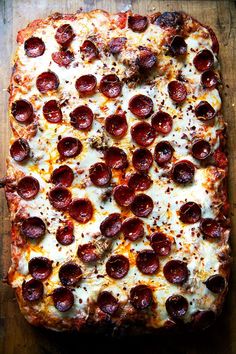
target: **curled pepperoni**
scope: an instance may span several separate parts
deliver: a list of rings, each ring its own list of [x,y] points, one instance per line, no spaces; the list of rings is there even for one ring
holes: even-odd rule
[[[29,217],[22,222],[21,228],[21,232],[24,236],[29,238],[32,239],[36,239],[40,238],[45,235],[46,229],[46,228],[45,224],[41,218],[37,217]]]
[[[22,199],[29,200],[34,199],[38,193],[40,188],[39,183],[37,179],[31,176],[25,176],[19,180],[17,187],[17,192]]]
[[[170,49],[172,54],[175,56],[185,55],[187,52],[187,45],[183,37],[178,35],[176,37],[175,35],[170,44]]]
[[[221,228],[220,223],[215,220],[210,218],[206,218],[201,220],[200,228],[202,232],[206,237],[213,238],[220,238],[221,236]]]
[[[44,288],[42,282],[38,280],[34,279],[32,279],[26,282],[24,281],[22,285],[22,295],[24,300],[32,302],[40,300],[43,296],[44,292]]]
[[[111,135],[116,138],[122,138],[127,132],[128,126],[125,115],[117,114],[113,114],[109,116],[108,116],[105,121],[105,128],[107,132]]]
[[[96,246],[92,243],[89,243],[81,245],[78,248],[77,254],[78,256],[83,262],[88,263],[97,261],[99,258],[97,253]]]
[[[34,58],[43,55],[45,50],[45,46],[44,42],[41,38],[35,37],[30,37],[25,41],[24,46],[25,54],[29,57]]]
[[[49,100],[51,101],[46,102],[43,107],[43,113],[46,120],[51,123],[58,123],[62,121],[62,112],[58,101],[54,100]]]
[[[74,55],[71,51],[67,50],[68,51],[61,51],[52,53],[52,57],[53,61],[61,67],[68,67],[74,59]]]
[[[54,170],[51,176],[51,180],[53,184],[57,185],[61,185],[65,187],[70,187],[74,179],[74,175],[73,171],[70,167],[66,165],[63,165]]]
[[[72,137],[66,137],[62,139],[61,139],[57,145],[57,148],[59,153],[62,158],[68,158],[75,157],[80,154],[80,153],[82,150],[82,146],[81,142],[77,139]]]
[[[82,53],[83,57],[83,59],[88,59],[86,60],[91,61],[99,57],[98,51],[97,48],[94,43],[89,40],[85,40],[80,48],[80,52]]]
[[[119,54],[122,50],[123,49],[125,44],[127,40],[127,38],[123,37],[115,37],[117,38],[112,38],[108,44],[110,53],[115,54]]]
[[[140,272],[147,275],[156,274],[159,269],[159,260],[156,254],[153,250],[144,250],[140,252],[139,252],[136,259],[136,265]]]
[[[56,38],[57,43],[64,47],[68,47],[73,39],[75,35],[74,34],[73,30],[70,24],[65,24],[61,26],[57,29],[55,36],[55,40]]]
[[[75,84],[76,88],[81,96],[85,96],[93,94],[95,92],[97,84],[97,80],[95,76],[90,74],[88,75],[84,75],[77,79]]]
[[[142,220],[141,220],[138,218],[129,218],[125,220],[122,225],[122,231],[124,235],[125,238],[130,240],[131,241],[135,241],[138,239],[143,237],[144,235],[144,229]]]
[[[211,51],[206,49],[205,49],[201,51],[195,56],[195,57],[193,61],[194,65],[198,71],[202,72],[208,70],[213,66],[214,62],[214,57]]]
[[[121,215],[118,213],[113,213],[108,216],[108,217],[104,219],[100,225],[100,230],[103,236],[104,235],[106,237],[111,238],[118,235],[121,230],[122,223],[121,219]]]
[[[128,185],[130,188],[136,191],[144,191],[150,188],[152,182],[151,178],[147,175],[142,173],[134,173],[134,175],[133,173],[129,179],[128,184]]]
[[[60,267],[59,274],[59,278],[63,286],[74,286],[80,281],[82,276],[82,271],[78,264],[71,262],[67,262],[69,263],[64,264]]]
[[[181,295],[172,295],[167,299],[165,304],[166,308],[167,311],[170,317],[175,319],[177,318],[181,318],[185,315],[188,310],[188,302],[186,298]]]
[[[172,178],[174,181],[175,182],[179,184],[186,184],[192,182],[194,177],[195,169],[194,165],[189,161],[187,160],[184,160],[177,162],[172,169]]]
[[[106,271],[109,277],[113,278],[114,279],[120,279],[124,277],[128,273],[129,269],[129,259],[122,255],[115,255],[110,257],[106,264]]]
[[[226,284],[225,282],[225,278],[222,276],[218,274],[216,274],[214,275],[209,277],[205,283],[206,287],[211,291],[214,293],[218,294],[222,292],[225,288]]]
[[[134,141],[139,145],[145,147],[150,146],[153,142],[156,136],[154,128],[148,123],[146,122],[140,122],[138,123],[137,123],[131,127],[131,135]]]
[[[121,149],[117,147],[114,146],[107,149],[104,156],[107,167],[108,166],[111,168],[117,169],[121,169],[126,168],[128,163],[127,160],[127,156],[125,152]]]
[[[110,74],[103,77],[100,82],[100,90],[103,94],[105,96],[109,98],[115,98],[120,95],[122,87],[121,83],[117,75],[113,74]]]
[[[32,121],[33,115],[33,107],[30,102],[29,102],[26,100],[18,100],[12,103],[11,112],[14,117],[18,122],[23,123],[29,123]]]
[[[129,101],[129,108],[132,113],[140,118],[146,118],[150,116],[153,110],[153,103],[151,98],[142,94],[140,94],[133,96]]]
[[[134,199],[135,195],[133,189],[125,185],[119,185],[114,188],[113,193],[114,198],[118,205],[126,207],[130,206]]]
[[[210,70],[203,72],[201,76],[201,82],[204,88],[211,89],[212,89],[216,88],[219,82],[219,79],[217,74],[213,70]]]
[[[150,237],[150,242],[151,246],[156,254],[159,256],[166,256],[170,254],[171,250],[171,242],[166,235],[160,232],[154,232]]]
[[[159,16],[155,21],[154,23],[162,28],[169,28],[167,27],[173,28],[177,28],[177,29],[183,25],[183,17],[181,13],[177,12],[165,12]]]
[[[53,302],[58,311],[62,312],[66,312],[67,311],[73,306],[74,302],[74,296],[71,290],[67,288],[63,287],[59,287],[54,290],[52,296]]]
[[[146,172],[151,168],[153,161],[152,153],[148,149],[144,148],[138,148],[140,149],[136,149],[133,154],[132,162],[135,169],[142,172]]]
[[[56,234],[56,238],[58,242],[62,245],[69,245],[73,243],[74,239],[73,231],[74,229],[73,224],[72,222],[68,222],[66,225],[58,228]]]
[[[195,223],[199,221],[201,217],[201,208],[198,203],[192,202],[188,202],[184,204],[183,204],[180,209],[180,220],[184,223],[191,224]]]
[[[57,90],[58,87],[60,82],[56,74],[52,72],[48,71],[49,72],[44,72],[40,74],[37,78],[36,83],[37,89],[43,94],[48,92],[49,91]]]
[[[29,273],[31,274],[34,279],[39,280],[43,280],[47,279],[50,275],[52,271],[52,261],[45,257],[35,257],[31,259],[28,264]]]
[[[131,210],[135,216],[136,215],[138,217],[147,217],[152,211],[154,206],[153,201],[151,197],[145,194],[140,194],[136,196],[135,197],[131,205]]]
[[[172,129],[173,124],[173,120],[171,116],[167,113],[162,111],[159,111],[153,115],[151,125],[152,123],[153,128],[159,133],[164,134],[169,134]]]
[[[128,16],[128,27],[134,32],[139,32],[139,33],[143,32],[147,29],[148,25],[148,18],[145,16],[138,15]]]
[[[110,315],[112,315],[117,311],[119,306],[118,301],[111,293],[107,291],[104,291],[100,293],[97,300],[97,304],[100,309],[104,312]]]
[[[83,198],[79,198],[72,201],[69,207],[69,213],[71,217],[80,223],[82,223],[82,224],[86,223],[92,218],[93,214],[93,207],[91,202],[90,201],[90,200]]]
[[[193,143],[192,148],[192,153],[193,157],[199,160],[203,160],[207,158],[211,153],[211,146],[209,142],[205,140],[201,139],[198,139]]]
[[[109,167],[104,163],[100,162],[101,163],[96,163],[90,167],[89,172],[89,176],[93,184],[94,184],[97,186],[102,187],[108,185],[111,179],[111,172]]]
[[[195,113],[198,119],[205,121],[206,121],[210,120],[214,118],[216,113],[213,107],[206,101],[201,101],[195,108]]]
[[[70,114],[70,122],[73,127],[79,130],[88,130],[91,128],[93,121],[94,115],[91,109],[87,106],[81,105],[83,106],[79,106],[73,110]]]
[[[189,274],[189,272],[186,263],[182,261],[178,260],[172,260],[168,262],[167,262],[164,267],[163,270],[164,275],[168,282],[169,282],[173,284],[180,284],[180,285],[186,282],[188,278]]]
[[[141,284],[143,285],[139,285],[132,288],[130,292],[130,301],[134,308],[138,310],[142,310],[146,308],[151,305],[153,301],[152,291],[148,286]]]
[[[149,70],[153,69],[157,62],[157,58],[156,55],[149,50],[147,49],[143,49],[141,50],[136,62],[139,67],[140,70],[146,72]]]
[[[159,166],[163,166],[164,165],[171,160],[174,150],[170,143],[167,141],[161,141],[156,145],[154,153],[154,158],[156,162]]]
[[[192,325],[195,330],[204,330],[210,326],[212,325],[215,320],[216,316],[214,312],[210,310],[206,311],[198,311],[192,315]]]
[[[16,140],[15,140],[13,144],[11,145],[10,152],[11,156],[16,162],[20,162],[25,161],[28,157],[29,159],[30,152],[30,148],[28,143],[26,139],[20,138]]]
[[[63,186],[57,186],[49,191],[48,197],[51,204],[55,209],[60,210],[66,210],[68,207],[71,201],[71,192],[68,190]]]
[[[181,103],[185,100],[187,95],[187,91],[185,85],[179,81],[174,80],[176,81],[171,81],[168,85],[168,92],[171,99],[177,103]]]

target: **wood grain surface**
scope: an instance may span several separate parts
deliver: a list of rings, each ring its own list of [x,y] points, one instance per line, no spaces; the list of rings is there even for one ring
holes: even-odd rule
[[[236,243],[234,235],[236,230],[236,221],[234,216],[236,208],[236,122],[235,118],[236,101],[236,1],[190,1],[100,0],[86,0],[82,1],[72,0],[0,0],[1,11],[0,28],[0,59],[1,65],[0,78],[0,157],[0,178],[4,176],[5,170],[5,159],[8,153],[9,126],[7,114],[8,87],[11,70],[10,60],[15,48],[17,31],[24,27],[32,20],[46,16],[55,12],[72,13],[82,8],[85,11],[98,8],[113,12],[131,10],[142,14],[168,10],[182,10],[188,13],[203,23],[211,26],[217,34],[220,44],[220,58],[224,83],[224,92],[223,96],[225,120],[228,124],[228,149],[230,153],[230,165],[229,190],[233,230],[231,236],[232,254],[236,253]],[[234,271],[231,277],[230,288],[223,313],[214,326],[210,329],[200,334],[164,336],[144,336],[125,338],[112,338],[107,336],[89,335],[83,335],[76,333],[58,333],[30,326],[21,315],[12,289],[2,281],[0,285],[0,354],[56,354],[75,353],[86,354],[95,353],[123,354],[127,353],[170,354],[236,354],[236,272]],[[0,239],[0,278],[4,280],[10,263],[10,225],[7,207],[3,191],[0,189],[0,208],[1,216]]]

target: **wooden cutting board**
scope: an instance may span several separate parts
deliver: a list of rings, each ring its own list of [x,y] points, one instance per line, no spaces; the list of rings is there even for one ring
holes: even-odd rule
[[[236,124],[235,116],[236,106],[236,3],[232,1],[181,1],[103,0],[86,0],[82,1],[72,0],[1,0],[0,45],[1,74],[0,85],[0,145],[1,149],[0,170],[0,178],[4,176],[5,170],[5,159],[8,152],[9,126],[7,114],[8,86],[11,69],[10,60],[15,47],[17,31],[24,27],[31,21],[37,18],[45,17],[55,12],[72,13],[82,8],[85,11],[98,8],[113,12],[130,10],[143,14],[147,13],[180,10],[187,12],[203,23],[211,26],[217,34],[220,44],[220,59],[222,67],[222,74],[225,86],[223,95],[224,105],[224,115],[228,125],[228,148],[230,152],[230,165],[229,188],[233,229],[231,240],[232,248],[236,253],[236,242],[234,236],[236,229],[236,221],[234,217],[236,206]],[[187,354],[236,354],[236,271],[231,278],[231,283],[229,292],[222,316],[212,328],[200,334],[165,336],[155,336],[131,338],[111,338],[92,335],[87,336],[76,333],[58,333],[30,326],[21,315],[13,292],[6,283],[0,283],[0,353],[7,354],[79,353],[84,354],[94,353],[113,354],[130,353]],[[0,247],[0,278],[4,279],[10,263],[10,225],[7,207],[2,189],[0,195],[1,226]]]

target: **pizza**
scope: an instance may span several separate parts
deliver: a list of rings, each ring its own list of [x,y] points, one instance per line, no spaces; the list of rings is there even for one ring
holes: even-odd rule
[[[230,263],[228,202],[226,183],[228,161],[225,150],[226,136],[220,97],[221,82],[218,59],[219,44],[213,30],[184,13],[166,12],[143,16],[130,12],[114,14],[96,10],[91,12],[68,15],[55,14],[45,19],[36,20],[18,33],[17,47],[9,90],[9,116],[12,130],[5,188],[12,224],[12,262],[8,275],[8,282],[15,289],[21,312],[30,323],[57,330],[99,328],[151,331],[156,329],[181,327],[198,329],[208,327],[220,312],[227,292]]]

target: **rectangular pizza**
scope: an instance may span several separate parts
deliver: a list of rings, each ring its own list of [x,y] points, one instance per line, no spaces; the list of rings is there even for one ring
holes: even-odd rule
[[[213,30],[182,12],[166,12],[143,16],[131,12],[112,14],[99,10],[68,15],[55,14],[47,18],[34,21],[18,33],[17,46],[9,91],[9,116],[12,130],[5,188],[12,224],[12,262],[8,275],[9,284],[15,289],[21,312],[30,323],[56,330],[99,328],[123,329],[127,332],[152,331],[162,328],[184,328],[203,329],[209,326],[221,311],[228,285],[230,259],[228,239],[230,229],[226,180],[228,163],[225,148],[226,141],[220,94],[221,83],[218,59],[218,42]]]

